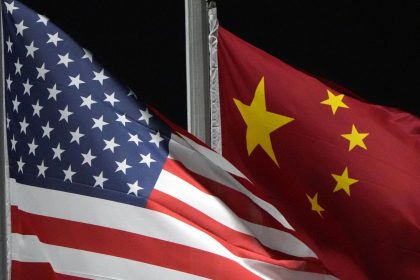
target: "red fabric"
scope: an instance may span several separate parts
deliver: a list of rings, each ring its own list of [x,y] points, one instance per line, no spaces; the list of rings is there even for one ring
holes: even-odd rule
[[[221,256],[187,246],[155,238],[119,230],[33,214],[18,209],[18,207],[12,206],[12,219],[13,231],[25,235],[36,235],[43,243],[64,247],[118,257],[168,268],[194,274],[212,279],[220,278],[221,271],[229,271],[233,278],[259,279],[255,275],[236,263]],[[72,276],[56,273],[49,263],[38,263],[16,262],[16,267],[12,267],[12,280],[29,279],[27,275],[36,275],[33,279],[68,279]],[[154,210],[171,212],[152,201],[151,206]],[[72,233],[70,239],[68,233]],[[209,263],[214,264],[209,267]]]
[[[343,279],[420,279],[420,119],[412,115],[389,108],[366,103],[345,95],[343,101],[349,108],[338,108],[334,115],[330,106],[320,103],[328,98],[327,89],[335,95],[341,94],[320,81],[286,64],[236,37],[220,27],[219,34],[218,54],[223,155],[233,163],[254,183],[254,192],[277,207],[281,211],[296,230],[296,234],[304,240],[335,275]],[[253,100],[256,89],[263,76],[265,83],[265,99],[267,111],[293,118],[293,121],[273,131],[270,135],[274,153],[278,162],[278,166],[259,145],[248,155],[246,139],[247,126],[234,100],[234,98],[249,106]],[[349,141],[341,135],[352,132],[352,125],[356,126],[359,133],[370,133],[364,140],[367,149],[356,146],[349,152]],[[341,175],[347,166],[349,177],[359,180],[350,186],[350,197],[344,190],[334,191],[337,182],[331,174]],[[318,192],[318,202],[324,209],[322,217],[312,210],[307,195],[312,197]]]
[[[55,272],[49,263],[41,263],[25,262],[21,262],[13,260],[11,265],[12,275],[12,280],[24,280],[28,279],[39,280],[82,280],[88,278],[84,278],[62,274]]]

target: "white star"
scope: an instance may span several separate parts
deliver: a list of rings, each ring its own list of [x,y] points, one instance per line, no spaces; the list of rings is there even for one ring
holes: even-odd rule
[[[98,186],[102,188],[103,190],[103,183],[109,179],[103,177],[103,172],[102,172],[97,176],[93,176],[95,180],[95,182],[94,187]]]
[[[10,41],[10,36],[9,36],[7,41],[6,42],[8,50],[6,51],[12,53],[12,46],[13,44],[11,40]]]
[[[86,59],[85,58],[91,61],[92,63],[92,55],[88,50],[83,48],[84,52],[84,57],[83,55],[82,59]]]
[[[10,92],[11,89],[11,85],[13,81],[10,79],[10,75],[9,73],[7,80],[6,78],[7,87]]]
[[[45,63],[43,63],[41,67],[36,67],[36,68],[38,72],[38,74],[37,78],[41,78],[40,77],[44,80],[45,80],[45,77],[46,73],[50,72],[51,71],[45,68]]]
[[[77,172],[75,172],[71,170],[71,166],[70,164],[67,170],[63,170],[63,171],[65,175],[64,181],[69,180],[71,183],[72,181],[72,176]]]
[[[65,150],[60,148],[60,144],[59,142],[56,148],[52,148],[52,149],[54,153],[53,159],[58,158],[61,162],[61,155]]]
[[[51,34],[47,33],[47,34],[49,38],[50,39],[46,42],[49,43],[53,43],[56,47],[59,41],[63,41],[63,39],[59,38],[58,33],[57,31],[55,34]]]
[[[44,165],[44,161],[42,161],[41,165],[37,165],[38,169],[38,177],[42,175],[45,179],[45,172],[48,168],[48,167]]]
[[[17,74],[21,75],[21,69],[23,65],[23,64],[20,63],[19,58],[19,56],[16,63],[14,63],[15,67],[15,74]]]
[[[32,154],[35,156],[35,151],[38,146],[38,145],[35,144],[35,139],[33,139],[32,143],[30,143],[28,144],[29,148],[29,155]]]
[[[140,109],[141,116],[138,120],[140,121],[143,120],[147,123],[145,124],[149,124],[149,119],[153,117],[152,114],[150,114],[147,108],[144,111]]]
[[[151,158],[151,154],[149,153],[146,155],[140,154],[141,158],[142,156],[142,161],[141,159],[140,163],[144,163],[145,164],[150,168],[150,164],[153,162],[157,162],[155,160]]]
[[[35,47],[34,45],[34,41],[32,41],[30,45],[25,45],[26,49],[27,49],[27,53],[26,57],[30,56],[28,55],[32,56],[33,59],[34,57],[34,52],[38,50],[40,48]]]
[[[14,10],[20,9],[19,8],[14,6],[14,1],[13,1],[10,3],[5,2],[6,7],[7,11],[7,13],[13,14]]]
[[[115,162],[118,166],[116,170],[114,171],[116,172],[121,171],[125,174],[126,174],[126,170],[129,168],[131,168],[131,166],[126,163],[126,159],[123,159],[125,160],[121,162],[115,161]]]
[[[112,94],[109,94],[109,95],[105,93],[104,93],[106,97],[104,101],[107,102],[109,102],[113,107],[115,102],[119,102],[119,100],[114,97],[115,93],[116,92],[112,92]]]
[[[58,54],[59,59],[60,59],[58,63],[57,64],[57,65],[62,64],[64,64],[66,68],[68,67],[68,63],[73,62],[75,61],[69,58],[69,53],[68,53],[64,55],[62,55]]]
[[[47,137],[50,139],[50,134],[53,130],[55,128],[53,128],[49,126],[49,120],[45,126],[42,126],[43,131],[43,135],[42,138]]]
[[[100,129],[101,131],[103,130],[103,126],[108,124],[107,122],[103,121],[103,116],[102,116],[98,119],[92,118],[93,122],[94,120],[94,126],[93,124],[92,129],[96,127]]]
[[[17,142],[14,137],[14,134],[11,140],[11,144],[12,146],[11,150],[14,151],[12,150],[16,151],[16,146]]]
[[[69,77],[71,80],[70,84],[67,86],[71,86],[73,85],[78,89],[79,89],[79,85],[85,83],[85,82],[80,79],[80,74],[74,77],[70,76]]]
[[[43,109],[43,108],[44,107],[39,105],[39,100],[37,100],[37,103],[33,105],[32,105],[34,112],[33,111],[33,116],[38,115],[40,118],[40,110]]]
[[[19,24],[15,24],[15,26],[17,30],[17,31],[16,35],[21,34],[19,35],[23,36],[23,31],[29,27],[25,26],[24,25],[24,21],[22,20]]]
[[[159,149],[159,143],[164,140],[160,135],[160,133],[158,130],[157,132],[154,136],[152,133],[149,133],[151,137],[151,141],[150,139],[149,143],[154,143]]]
[[[21,102],[20,103],[17,99],[17,95],[13,101],[12,99],[13,107],[13,111],[19,112],[18,111],[18,106],[19,106]]]
[[[127,141],[132,142],[134,142],[138,147],[139,142],[142,142],[142,140],[140,140],[137,134],[132,134],[128,133],[130,137],[131,138]]]
[[[39,19],[36,21],[39,23],[43,23],[46,27],[47,25],[47,21],[48,23],[49,19],[43,15],[39,14],[38,15]]]
[[[29,79],[28,77],[26,83],[23,83],[24,89],[24,93],[22,94],[28,93],[26,94],[30,95],[30,89],[34,86],[29,83]]]
[[[48,92],[49,90],[49,95],[48,99],[54,98],[52,99],[57,100],[57,94],[61,92],[61,90],[59,90],[56,88],[56,84],[53,84],[55,85],[51,88],[47,88]]]
[[[8,130],[10,127],[10,123],[11,119],[7,116],[9,115],[7,113],[6,120],[6,126]]]
[[[137,97],[135,93],[130,89],[129,88],[129,93],[127,94],[128,98],[129,96],[133,96],[136,100],[137,98]]]
[[[59,121],[63,120],[64,119],[68,124],[68,117],[74,113],[69,111],[68,110],[68,105],[67,105],[64,110],[59,110],[59,111],[61,115]]]
[[[88,153],[84,154],[82,152],[82,155],[84,159],[83,163],[82,164],[82,165],[86,163],[90,165],[88,166],[91,166],[91,161],[95,158],[97,157],[95,155],[94,157],[91,153],[91,150],[89,150]]]
[[[29,125],[30,124],[26,122],[26,118],[24,117],[22,122],[19,122],[21,127],[21,128],[20,132],[26,134],[26,130]]]
[[[95,155],[94,157],[91,153],[91,149],[89,149],[89,151],[85,154],[82,153],[82,155],[84,159],[82,163],[82,165],[86,163],[90,166],[91,166],[91,161],[95,158],[97,157]]]
[[[118,117],[116,120],[116,121],[120,122],[125,126],[126,123],[129,122],[131,121],[127,119],[125,115],[126,114],[120,115],[117,113],[116,113]]]
[[[81,105],[79,106],[81,107],[86,106],[90,109],[91,109],[91,105],[98,102],[94,101],[94,99],[93,101],[91,95],[87,96],[89,97],[85,97],[81,96],[81,98],[83,101]]]
[[[112,151],[113,154],[114,152],[114,148],[121,145],[118,145],[120,144],[115,143],[115,137],[114,137],[110,140],[105,140],[104,138],[104,141],[106,144],[103,150],[107,150],[108,149]]]
[[[133,193],[134,195],[138,196],[138,191],[144,189],[138,185],[138,181],[136,180],[135,182],[131,184],[129,183],[126,184],[129,186],[129,190],[127,194]]]
[[[74,142],[78,142],[76,143],[80,144],[80,138],[84,136],[85,135],[79,132],[79,126],[74,132],[70,131],[71,136],[72,134],[72,140],[71,138],[70,143]]]
[[[108,76],[104,75],[104,69],[102,69],[101,72],[97,72],[93,71],[93,72],[95,76],[93,79],[94,80],[100,81],[99,82],[102,86],[104,80],[109,78]]]
[[[22,160],[22,156],[21,156],[19,161],[17,162],[18,166],[18,174],[19,172],[23,173],[23,167],[25,164]]]

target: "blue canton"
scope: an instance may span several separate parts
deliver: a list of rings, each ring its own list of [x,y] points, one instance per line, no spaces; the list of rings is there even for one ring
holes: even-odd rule
[[[4,38],[6,117],[10,176],[18,182],[30,185],[86,195],[141,206],[145,206],[168,155],[168,146],[171,130],[158,117],[153,115],[129,88],[122,85],[97,63],[90,53],[76,44],[73,40],[45,17],[36,13],[17,1],[10,1],[3,6],[3,34]]]

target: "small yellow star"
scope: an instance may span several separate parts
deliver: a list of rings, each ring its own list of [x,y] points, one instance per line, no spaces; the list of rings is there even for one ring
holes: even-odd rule
[[[307,193],[306,195],[308,199],[311,204],[311,210],[316,212],[322,217],[323,217],[321,212],[324,211],[326,211],[319,205],[318,200],[318,193],[317,193],[312,197],[310,197]]]
[[[265,94],[264,77],[262,77],[255,91],[254,97],[250,105],[246,105],[235,98],[234,101],[243,119],[247,126],[246,135],[246,139],[248,155],[250,155],[259,144],[263,150],[267,153],[277,166],[279,165],[274,153],[270,136],[272,132],[294,120],[295,119],[289,117],[267,111],[266,106]]]
[[[322,104],[331,106],[331,107],[333,114],[334,115],[339,107],[344,108],[350,108],[342,101],[344,97],[344,94],[334,95],[331,91],[327,89],[328,99],[324,100],[325,101],[319,102]]]
[[[333,192],[336,192],[340,190],[344,190],[350,197],[350,186],[355,183],[359,181],[359,180],[353,178],[349,178],[348,175],[348,168],[346,167],[343,172],[342,175],[331,174],[333,177],[337,182],[337,183]]]
[[[367,150],[367,148],[363,140],[364,139],[370,134],[368,133],[359,133],[354,124],[352,126],[352,130],[350,134],[342,134],[341,136],[346,139],[349,140],[349,151],[351,151],[354,147],[359,146],[364,149]]]

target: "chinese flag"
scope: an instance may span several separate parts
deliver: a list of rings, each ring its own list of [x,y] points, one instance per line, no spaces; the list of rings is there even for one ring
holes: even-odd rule
[[[330,271],[341,279],[420,279],[420,119],[413,115],[390,108],[367,103],[351,97],[345,90],[332,87],[290,66],[236,37],[220,27],[218,41],[218,52],[222,153],[240,169],[254,184],[252,190],[274,205],[282,212],[293,227],[292,233],[303,239],[313,250]]]

